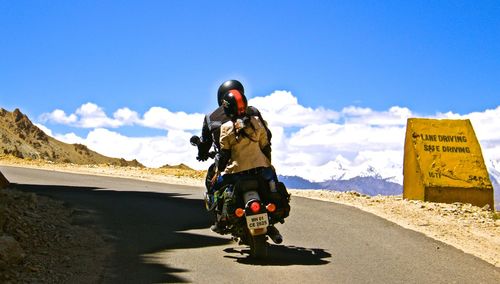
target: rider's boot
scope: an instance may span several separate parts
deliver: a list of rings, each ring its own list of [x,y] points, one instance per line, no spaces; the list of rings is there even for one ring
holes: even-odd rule
[[[220,212],[215,212],[215,221],[213,225],[210,228],[213,232],[221,234],[223,233],[224,225],[224,220],[223,220],[221,215]]]
[[[210,228],[213,232],[221,234],[223,230],[223,227],[219,224],[220,223],[216,221]]]

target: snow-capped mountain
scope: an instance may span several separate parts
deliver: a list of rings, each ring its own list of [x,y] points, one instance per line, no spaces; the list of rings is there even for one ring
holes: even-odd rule
[[[312,168],[300,168],[300,170],[292,169],[288,172],[281,173],[284,176],[298,176],[311,182],[323,182],[333,180],[348,180],[359,177],[368,177],[386,180],[390,182],[402,184],[402,161],[395,161],[391,159],[371,159],[361,162],[351,161],[339,155],[334,160],[330,161],[323,165]]]
[[[297,176],[283,176],[279,175],[279,180],[283,182],[288,188],[297,189],[323,189],[343,191],[356,191],[360,193],[373,196],[378,194],[385,195],[397,195],[402,194],[402,185],[380,177],[381,176],[359,176],[346,179],[341,179],[337,180],[333,179],[321,182],[313,182]]]
[[[494,190],[494,196],[495,208],[500,211],[500,161],[490,160],[488,161],[486,166],[487,166],[490,177]]]
[[[498,185],[499,185],[500,181],[500,161],[497,161],[491,160],[487,163],[486,167],[487,166],[491,181],[494,185],[495,188],[495,184]],[[500,191],[500,188],[497,189]]]
[[[343,191],[348,191],[353,190],[363,194],[372,195],[382,194],[383,195],[393,195],[402,194],[402,166],[388,161],[375,165],[367,162],[356,165],[352,165],[350,161],[340,156],[315,170],[320,171],[322,176],[329,172],[330,179],[325,180],[321,180],[309,177],[320,176],[309,172],[302,173],[302,176],[294,175],[281,175],[280,179],[288,188],[301,189],[327,189]]]

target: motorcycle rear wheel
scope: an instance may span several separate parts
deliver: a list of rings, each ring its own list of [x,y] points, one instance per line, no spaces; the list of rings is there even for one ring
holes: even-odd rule
[[[254,236],[249,235],[250,255],[251,257],[256,258],[263,258],[267,257],[268,251],[267,243],[267,239],[266,235],[262,235]]]

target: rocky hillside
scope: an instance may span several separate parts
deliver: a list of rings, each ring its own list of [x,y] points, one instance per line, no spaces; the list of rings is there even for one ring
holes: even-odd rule
[[[182,163],[178,165],[171,165],[167,164],[160,167],[160,169],[172,169],[187,170],[194,171],[193,169],[186,165]]]
[[[0,283],[98,283],[104,265],[104,261],[111,251],[111,247],[103,238],[98,228],[90,226],[80,226],[82,220],[92,218],[89,212],[83,209],[67,207],[63,202],[30,193],[23,192],[14,188],[0,189]]]
[[[19,158],[37,160],[39,159],[59,163],[90,164],[107,164],[123,166],[142,167],[144,166],[135,160],[129,161],[123,159],[107,157],[89,149],[85,145],[77,144],[67,144],[57,140],[49,136],[31,122],[29,118],[18,109],[10,112],[0,107],[0,154],[11,155]]]

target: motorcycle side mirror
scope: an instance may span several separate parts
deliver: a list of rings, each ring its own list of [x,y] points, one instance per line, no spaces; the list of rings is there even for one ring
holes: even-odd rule
[[[199,137],[195,135],[191,137],[190,140],[191,145],[196,146],[198,146],[201,142]]]

